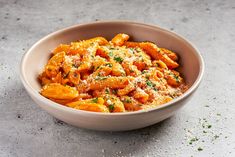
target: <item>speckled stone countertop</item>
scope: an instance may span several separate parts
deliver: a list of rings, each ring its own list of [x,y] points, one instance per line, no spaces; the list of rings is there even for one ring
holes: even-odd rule
[[[113,1],[103,0],[99,1],[91,0],[84,1],[68,0],[61,1],[43,0],[36,1],[30,0],[0,0],[0,156],[18,157],[51,156],[55,157],[76,156],[86,157],[103,156],[135,156],[139,157],[146,156],[175,157],[235,157],[235,151],[235,37],[235,0],[229,0],[194,0],[190,1],[186,0],[165,0],[157,1],[151,0],[137,1],[111,0]],[[19,65],[22,56],[31,45],[44,36],[56,30],[75,24],[100,20],[114,20],[117,19],[130,20],[159,25],[182,35],[188,39],[198,47],[205,61],[206,68],[204,78],[197,92],[188,104],[172,117],[158,124],[138,130],[125,132],[100,132],[81,129],[66,124],[54,118],[41,109],[33,102],[24,89],[19,77]]]

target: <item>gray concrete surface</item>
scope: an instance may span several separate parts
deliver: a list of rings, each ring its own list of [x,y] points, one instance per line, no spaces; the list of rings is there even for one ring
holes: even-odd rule
[[[76,156],[86,157],[105,156],[133,156],[186,157],[235,157],[235,151],[235,58],[235,0],[194,0],[190,1],[170,0],[153,1],[155,0],[134,1],[114,0],[110,1],[106,0],[99,1],[91,0],[84,1],[68,0],[61,1],[45,0],[34,1],[30,0],[0,0],[0,156],[18,157],[51,156],[55,157]],[[57,120],[42,110],[33,102],[24,89],[19,78],[19,63],[24,52],[35,42],[47,34],[59,29],[75,24],[99,20],[113,20],[122,19],[149,23],[158,25],[174,31],[184,36],[193,42],[200,50],[205,61],[206,67],[204,79],[193,99],[181,110],[174,116],[158,124],[138,130],[125,132],[97,132],[73,127]]]

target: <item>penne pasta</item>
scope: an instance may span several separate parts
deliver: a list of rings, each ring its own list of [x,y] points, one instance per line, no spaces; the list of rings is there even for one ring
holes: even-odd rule
[[[40,94],[52,101],[74,109],[95,112],[111,113],[120,112],[128,112],[141,110],[151,108],[168,102],[181,95],[187,90],[187,86],[184,81],[181,75],[176,69],[179,65],[179,58],[176,53],[166,48],[160,48],[155,44],[151,42],[138,42],[128,41],[130,36],[126,34],[120,33],[113,37],[111,41],[107,41],[104,37],[97,37],[86,40],[79,41],[68,44],[61,44],[52,51],[52,57],[50,58],[43,71],[38,77],[42,87]]]
[[[116,46],[122,46],[129,38],[130,37],[126,34],[120,34],[122,33],[118,34],[110,41]]]

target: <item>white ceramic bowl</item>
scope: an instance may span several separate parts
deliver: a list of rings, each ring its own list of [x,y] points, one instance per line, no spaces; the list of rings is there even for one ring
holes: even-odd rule
[[[63,121],[72,125],[84,128],[96,130],[115,131],[119,131],[136,129],[155,124],[171,116],[189,100],[198,87],[203,75],[204,67],[203,59],[200,55],[198,50],[188,41],[182,37],[172,32],[156,26],[133,22],[125,21],[104,21],[78,25],[66,28],[46,36],[33,45],[23,57],[21,64],[21,79],[25,88],[34,101],[43,109],[55,117]],[[170,102],[151,109],[146,111],[141,111],[122,113],[100,113],[78,110],[58,104],[40,95],[39,92],[41,87],[37,79],[38,75],[42,70],[49,58],[51,50],[52,50],[58,45],[62,43],[67,43],[74,41],[100,36],[106,37],[107,39],[111,39],[116,33],[125,33],[131,35],[131,40],[138,41],[150,41],[154,42],[161,47],[165,47],[178,53],[180,57],[180,63],[181,67],[179,69],[182,73],[187,83],[190,87],[186,93]]]

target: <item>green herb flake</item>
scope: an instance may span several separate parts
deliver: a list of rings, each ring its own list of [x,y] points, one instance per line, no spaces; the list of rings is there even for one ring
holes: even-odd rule
[[[144,70],[140,73],[144,74],[147,73],[147,70]]]
[[[149,80],[147,80],[146,83],[147,86],[151,87],[155,87],[156,85]]]
[[[109,94],[110,93],[108,89],[105,89],[105,94]]]
[[[76,64],[72,64],[72,67],[77,68],[80,66]]]
[[[130,52],[134,54],[135,53],[135,49],[133,48],[129,48],[130,51],[132,51]]]
[[[212,126],[213,125],[208,125],[207,128],[211,128]]]
[[[132,101],[133,100],[126,98],[128,99],[126,99],[122,102],[127,103],[131,103]]]
[[[199,146],[197,150],[199,151],[201,151],[204,150],[200,147]]]
[[[117,56],[116,57],[115,55],[114,60],[120,63],[122,63],[123,59],[121,57]]]
[[[112,112],[114,111],[114,104],[109,105],[108,107],[111,113]]]
[[[130,73],[136,72],[134,70],[130,69]]]
[[[108,55],[111,57],[113,56],[113,52],[111,50]]]
[[[179,76],[175,75],[173,75],[176,80],[176,82],[179,82]]]
[[[95,98],[91,100],[91,102],[96,103],[98,103],[98,98]]]
[[[95,70],[99,69],[100,67],[101,66],[97,66]]]
[[[112,67],[112,64],[110,63],[106,63],[105,66]]]
[[[154,87],[153,89],[154,91],[158,91],[158,89]]]
[[[106,77],[99,77],[99,76],[94,79],[96,80],[104,80],[108,78]]]
[[[200,140],[196,137],[192,138],[189,142],[189,144],[192,144],[194,142]]]
[[[214,136],[215,140],[216,139],[220,137],[217,135]]]

